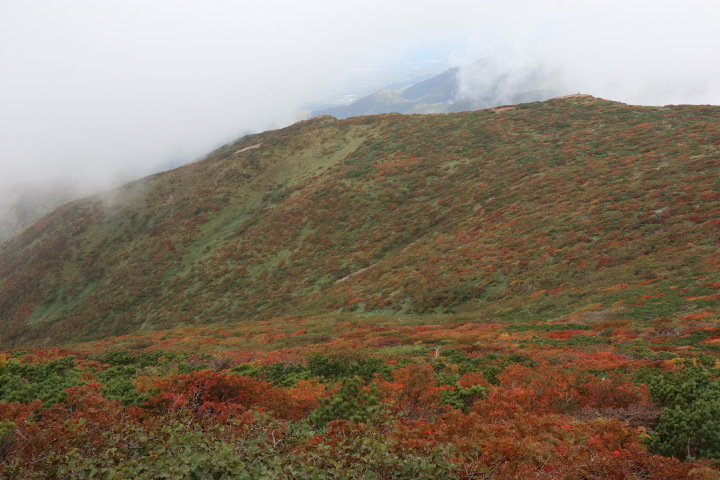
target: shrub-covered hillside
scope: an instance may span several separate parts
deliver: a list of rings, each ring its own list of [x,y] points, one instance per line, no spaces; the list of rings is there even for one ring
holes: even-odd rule
[[[0,479],[425,479],[440,480],[615,479],[715,480],[720,472],[720,106],[634,107],[581,95],[542,102],[452,115],[363,117],[338,121],[327,116],[236,141],[197,163],[136,182],[107,195],[67,204],[0,248]]]
[[[466,314],[490,322],[569,322],[587,326],[602,321],[667,324],[670,333],[691,321],[698,328],[717,328],[720,272],[720,108],[707,106],[636,107],[583,95],[544,102],[449,115],[386,115],[343,120],[321,117],[280,130],[245,137],[210,154],[205,160],[128,185],[105,196],[69,203],[0,247],[0,342],[4,345],[54,343],[186,325],[338,312],[399,315]]]

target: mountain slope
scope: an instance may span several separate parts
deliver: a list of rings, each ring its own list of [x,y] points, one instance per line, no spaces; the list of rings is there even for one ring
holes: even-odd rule
[[[212,153],[206,160],[130,184],[105,198],[93,198],[67,204],[0,248],[0,339],[4,345],[102,337],[181,324],[205,323],[337,310],[402,314],[463,311],[502,321],[565,318],[629,318],[643,323],[661,317],[717,318],[720,216],[720,130],[720,108],[703,106],[634,107],[582,95],[514,107],[446,115],[409,116],[389,115],[343,120],[320,117],[281,130],[245,137]]]

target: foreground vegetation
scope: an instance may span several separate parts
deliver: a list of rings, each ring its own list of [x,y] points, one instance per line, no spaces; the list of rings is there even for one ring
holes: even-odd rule
[[[540,322],[497,324],[468,318],[428,317],[365,317],[353,314],[305,318],[287,317],[233,326],[191,327],[67,346],[63,349],[15,351],[4,354],[0,366],[0,460],[6,478],[355,478],[462,479],[595,478],[712,479],[720,476],[720,388],[717,327],[695,330],[661,323],[641,328],[613,319],[594,323]]]

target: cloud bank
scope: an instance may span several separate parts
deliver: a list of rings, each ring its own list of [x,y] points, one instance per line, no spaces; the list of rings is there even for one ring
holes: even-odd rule
[[[529,0],[432,2],[419,0],[336,2],[313,0],[298,2],[275,0],[260,2],[222,1],[144,0],[4,0],[0,5],[0,188],[21,182],[46,182],[57,177],[71,178],[87,187],[101,187],[202,156],[213,148],[246,132],[279,127],[300,119],[303,106],[321,100],[353,71],[374,63],[401,62],[408,52],[445,46],[455,64],[470,63],[480,58],[489,60],[499,71],[520,73],[537,68],[552,72],[553,82],[570,93],[581,92],[628,103],[659,105],[677,103],[720,103],[720,63],[717,59],[720,36],[716,23],[720,9],[715,1],[533,1]],[[463,83],[475,89],[483,80],[469,69]]]

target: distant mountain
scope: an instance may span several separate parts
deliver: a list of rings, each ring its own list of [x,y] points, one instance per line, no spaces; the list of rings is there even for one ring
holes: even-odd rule
[[[362,97],[347,105],[326,108],[312,112],[309,117],[328,115],[341,119],[357,116],[390,113],[444,113],[474,110],[502,105],[546,100],[558,95],[560,90],[549,88],[540,88],[544,80],[536,70],[526,73],[519,79],[514,77],[511,82],[507,73],[500,74],[488,68],[479,71],[472,65],[464,68],[457,67],[449,69],[438,75],[399,89],[387,88]],[[465,85],[477,81],[471,75],[479,73],[483,77],[477,82],[481,88],[476,85]]]
[[[459,312],[489,321],[540,320],[592,315],[645,322],[691,314],[718,318],[717,287],[720,283],[720,195],[716,189],[720,171],[719,106],[635,107],[585,96],[572,96],[538,103],[444,115],[380,115],[341,120],[323,116],[279,130],[246,136],[213,152],[204,160],[134,182],[105,195],[68,203],[0,246],[0,343],[5,346],[104,337],[173,326],[342,311],[370,314],[418,315]],[[417,88],[412,95],[424,99],[435,90]]]
[[[401,96],[404,99],[411,102],[416,102],[420,101],[427,104],[446,103],[450,102],[454,99],[458,92],[458,77],[459,68],[448,69],[448,70],[434,77],[424,80],[406,88],[402,91]]]

